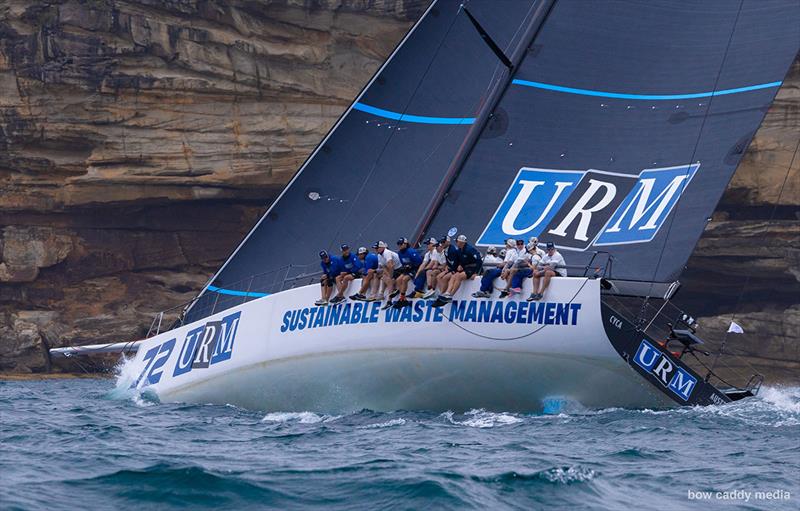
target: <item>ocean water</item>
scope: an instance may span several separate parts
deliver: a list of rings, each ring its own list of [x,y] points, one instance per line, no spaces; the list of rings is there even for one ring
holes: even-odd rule
[[[800,509],[800,388],[765,388],[759,397],[720,407],[687,408],[664,411],[611,409],[540,415],[516,414],[476,409],[463,414],[402,411],[380,414],[367,410],[339,417],[311,412],[259,412],[218,405],[162,404],[140,395],[119,393],[110,379],[81,379],[77,380],[0,381],[0,509],[52,510],[69,509],[262,509],[266,508],[385,509]]]

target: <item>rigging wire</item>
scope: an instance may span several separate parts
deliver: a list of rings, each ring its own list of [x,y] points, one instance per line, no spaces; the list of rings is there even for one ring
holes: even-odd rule
[[[773,206],[772,211],[764,229],[763,236],[767,235],[773,221],[779,205],[790,174],[798,155],[800,151],[800,138],[799,138],[789,164],[777,198]],[[731,318],[732,323],[735,319],[743,298],[749,286],[750,281],[752,277],[752,272],[748,272],[743,285],[736,301]],[[711,366],[712,372],[725,347],[730,332],[726,330],[718,352]]]

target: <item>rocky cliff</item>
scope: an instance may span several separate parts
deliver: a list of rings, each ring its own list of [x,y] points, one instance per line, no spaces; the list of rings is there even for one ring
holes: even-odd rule
[[[49,369],[46,347],[137,338],[146,332],[154,312],[188,301],[233,248],[428,3],[424,0],[38,0],[5,0],[0,11],[0,370],[39,371]],[[736,310],[736,319],[749,333],[729,346],[782,377],[799,368],[800,275],[799,157],[782,193],[778,195],[800,135],[800,64],[795,65],[689,265],[683,292],[686,304],[716,333]],[[693,290],[703,290],[703,302],[691,299]],[[738,300],[745,282],[751,290]]]

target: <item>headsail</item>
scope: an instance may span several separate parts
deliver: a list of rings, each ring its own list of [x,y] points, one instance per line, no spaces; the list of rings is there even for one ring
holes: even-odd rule
[[[534,42],[427,230],[435,234],[454,226],[480,245],[497,245],[508,237],[553,241],[563,250],[569,264],[585,265],[599,250],[614,256],[612,278],[646,283],[638,291],[653,292],[652,282],[663,283],[662,289],[678,277],[798,51],[800,43],[800,3],[793,0],[761,0],[693,2],[612,0],[603,2],[557,1]]]
[[[247,299],[280,289],[286,278],[317,269],[316,253],[321,249],[335,250],[341,242],[364,246],[376,240],[409,235],[415,229],[476,118],[491,87],[502,76],[510,80],[509,71],[485,43],[456,0],[436,0],[432,4],[291,181],[266,214],[211,281],[204,294],[192,307],[189,317],[195,319]],[[469,9],[506,54],[521,44],[522,29],[540,14],[541,1],[483,0],[470,2]]]

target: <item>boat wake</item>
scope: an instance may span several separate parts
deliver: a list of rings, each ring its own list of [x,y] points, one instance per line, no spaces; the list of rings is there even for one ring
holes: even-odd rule
[[[106,394],[107,399],[118,400],[129,400],[138,406],[142,407],[153,406],[160,403],[158,396],[153,392],[146,389],[139,389],[132,387],[138,375],[134,362],[134,356],[128,357],[123,356],[114,368],[114,372],[116,379],[115,387]]]

